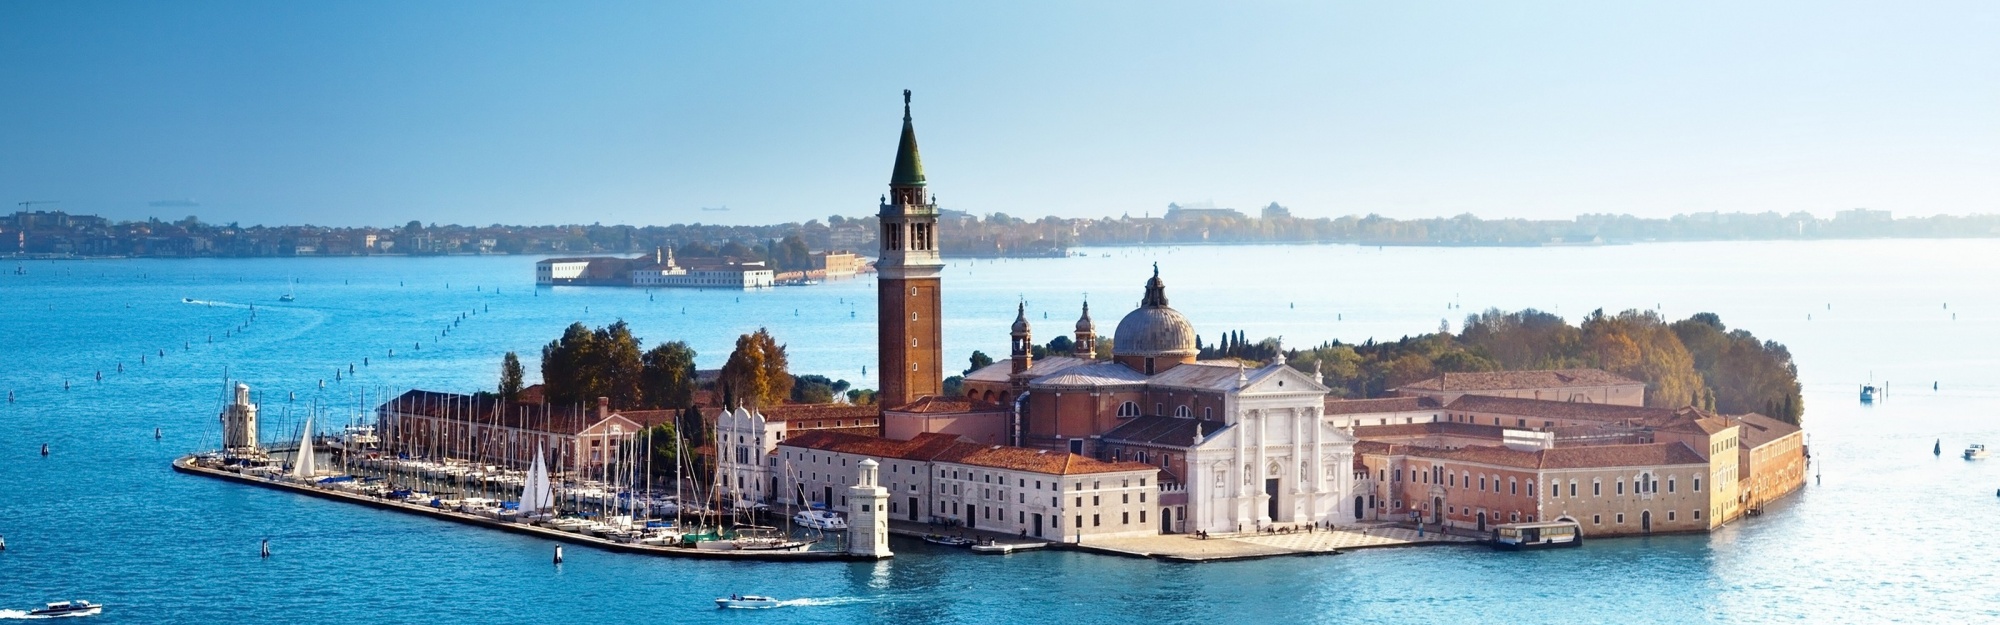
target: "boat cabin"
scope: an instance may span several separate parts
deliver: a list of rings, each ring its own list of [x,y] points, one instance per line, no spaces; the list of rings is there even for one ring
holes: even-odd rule
[[[1515,523],[1496,526],[1491,544],[1496,548],[1514,550],[1580,546],[1581,542],[1580,524],[1570,521],[1551,521],[1549,522]]]

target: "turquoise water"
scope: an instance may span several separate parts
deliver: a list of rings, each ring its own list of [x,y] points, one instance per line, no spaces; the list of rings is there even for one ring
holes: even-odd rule
[[[1967,463],[1954,455],[1969,442],[2000,442],[2000,241],[1866,241],[1856,242],[1663,244],[1597,248],[1485,249],[1318,247],[1200,247],[1090,250],[1087,258],[957,262],[946,273],[947,354],[1004,353],[1015,302],[1025,299],[1042,341],[1068,329],[1086,292],[1105,334],[1138,299],[1152,262],[1159,262],[1173,302],[1208,338],[1234,328],[1299,344],[1423,333],[1487,306],[1547,308],[1575,320],[1591,309],[1658,308],[1673,318],[1704,310],[1792,348],[1807,386],[1807,422],[1821,480],[1772,512],[1708,535],[1596,541],[1579,550],[1504,555],[1475,548],[1425,548],[1190,566],[1052,551],[986,558],[899,541],[897,558],[882,563],[790,565],[680,561],[569,548],[565,565],[549,565],[553,543],[172,473],[171,457],[213,445],[224,370],[262,392],[267,436],[290,429],[312,401],[343,414],[408,386],[472,392],[492,386],[504,350],[532,357],[571,320],[599,325],[623,317],[648,341],[686,339],[701,352],[701,367],[718,367],[737,334],[765,325],[788,344],[794,368],[873,386],[873,284],[866,279],[758,292],[535,289],[527,257],[21,262],[28,275],[0,274],[0,390],[16,393],[0,414],[0,609],[81,597],[112,606],[99,620],[138,623],[206,623],[272,619],[304,623],[577,622],[1375,622],[1963,622],[2000,619],[1998,461]],[[796,600],[780,610],[718,613],[709,600],[738,591]],[[1854,393],[1869,378],[1890,384],[1886,400],[1863,408]],[[269,537],[274,557],[257,558],[258,540]],[[291,279],[297,302],[279,303]]]

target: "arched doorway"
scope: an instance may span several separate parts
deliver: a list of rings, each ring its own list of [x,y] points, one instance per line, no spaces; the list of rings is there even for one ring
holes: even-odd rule
[[[1651,516],[1650,509],[1646,511],[1642,511],[1641,526],[1642,524],[1642,532],[1650,533],[1651,527]]]
[[[1442,497],[1434,497],[1431,509],[1431,523],[1442,523],[1443,518],[1444,504]]]
[[[1482,532],[1486,530],[1487,520],[1487,514],[1483,511],[1477,512],[1477,530]]]
[[[1161,534],[1173,533],[1173,526],[1172,522],[1173,508],[1162,507],[1160,516],[1162,525],[1161,528]]]
[[[1364,518],[1364,499],[1360,496],[1356,496],[1354,500],[1354,518],[1359,520]]]

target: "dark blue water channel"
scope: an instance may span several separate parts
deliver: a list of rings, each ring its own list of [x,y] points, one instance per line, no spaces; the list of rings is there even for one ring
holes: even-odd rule
[[[1297,344],[1421,334],[1487,307],[1548,309],[1575,320],[1592,309],[1656,308],[1673,319],[1703,310],[1791,347],[1807,386],[1807,423],[1820,477],[1801,494],[1767,514],[1707,535],[1595,541],[1581,549],[1511,555],[1464,547],[1380,550],[1333,556],[1191,566],[1054,551],[985,558],[899,540],[890,562],[795,565],[690,561],[606,553],[572,546],[563,566],[550,565],[551,542],[172,473],[172,457],[213,446],[225,371],[260,392],[268,434],[292,429],[310,404],[328,407],[334,427],[380,396],[413,387],[472,392],[492,386],[503,351],[519,350],[535,372],[537,349],[573,320],[599,325],[623,317],[648,341],[687,339],[701,354],[701,367],[719,366],[737,334],[766,325],[788,344],[794,368],[873,386],[873,283],[866,279],[757,292],[534,289],[528,257],[216,260],[123,260],[5,263],[0,280],[0,390],[16,396],[0,414],[0,609],[81,597],[112,606],[98,621],[139,623],[848,622],[956,623],[1545,622],[1973,622],[2000,619],[1999,460],[1972,464],[1953,455],[1971,441],[2000,445],[2000,244],[1990,241],[1858,242],[1676,244],[1546,249],[1211,247],[1088,250],[1087,258],[958,262],[946,273],[947,356],[1004,353],[1015,302],[1025,300],[1042,341],[1068,328],[1087,293],[1103,331],[1136,302],[1156,260],[1174,302],[1207,338],[1235,328]],[[780,610],[720,613],[709,600],[738,591],[794,600]],[[1854,389],[1871,378],[1890,387],[1884,402],[1861,407]],[[257,557],[262,538],[272,539],[273,557]]]

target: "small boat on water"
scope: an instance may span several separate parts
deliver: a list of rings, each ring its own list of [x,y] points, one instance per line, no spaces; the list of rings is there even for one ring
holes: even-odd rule
[[[1541,549],[1580,546],[1582,541],[1579,524],[1568,521],[1513,523],[1496,526],[1491,540],[1487,541],[1492,548],[1504,550],[1518,550]]]
[[[1982,444],[1972,444],[1964,451],[1962,455],[1965,460],[1977,460],[1989,458],[1990,453],[1986,446]]]
[[[754,595],[732,595],[731,597],[715,599],[718,609],[760,609],[775,608],[780,606],[780,602],[770,597]]]
[[[793,522],[801,526],[823,530],[842,530],[849,529],[846,521],[836,513],[826,510],[811,509],[798,511],[793,518]]]
[[[961,536],[950,536],[935,534],[927,534],[923,536],[923,540],[927,543],[953,547],[968,547],[974,545],[975,540]]]
[[[104,606],[83,600],[73,600],[69,601],[48,603],[42,608],[31,610],[28,615],[47,618],[97,615],[102,612]]]
[[[985,540],[971,546],[971,551],[975,553],[987,555],[1005,555],[1010,554],[1019,546],[1012,544],[1000,543],[990,540]]]

